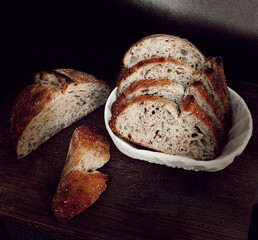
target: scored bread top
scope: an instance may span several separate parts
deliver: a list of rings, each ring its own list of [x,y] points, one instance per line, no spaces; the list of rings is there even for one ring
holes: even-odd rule
[[[17,158],[20,158],[25,156],[43,142],[56,133],[94,110],[105,102],[110,92],[110,89],[106,83],[88,74],[78,71],[70,69],[58,69],[60,70],[46,71],[41,71],[35,74],[34,76],[36,83],[25,88],[16,98],[13,105],[10,116],[10,136],[16,151]],[[40,128],[40,134],[33,134]],[[72,115],[72,111],[76,111],[76,115]],[[53,119],[55,115],[57,119]],[[35,119],[38,117],[37,122]],[[58,115],[60,113],[62,117]]]
[[[43,85],[47,85],[55,87],[63,92],[67,89],[70,84],[89,83],[96,83],[105,84],[109,89],[109,87],[106,83],[99,79],[87,73],[80,71],[72,69],[56,69],[54,70],[46,70],[40,71],[35,74],[34,73],[34,78],[35,82]]]

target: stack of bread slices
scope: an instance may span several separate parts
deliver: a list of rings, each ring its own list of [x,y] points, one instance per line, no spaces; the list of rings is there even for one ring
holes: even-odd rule
[[[112,107],[112,116],[109,122],[111,130],[117,135],[129,141],[147,148],[169,154],[183,156],[198,160],[210,160],[218,156],[226,142],[231,122],[231,111],[229,95],[221,57],[210,57],[206,59],[202,53],[191,43],[184,39],[168,35],[153,35],[144,38],[130,47],[123,57],[123,66],[117,84],[117,98]]]

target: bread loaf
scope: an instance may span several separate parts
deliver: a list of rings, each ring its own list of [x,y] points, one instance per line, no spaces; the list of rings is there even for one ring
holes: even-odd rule
[[[109,143],[107,137],[98,129],[92,126],[82,125],[75,130],[72,136],[66,160],[53,201],[52,209],[54,214],[59,221],[63,223],[67,223],[72,218],[83,211],[94,203],[98,199],[100,195],[106,188],[107,175],[96,170],[109,161],[110,156],[109,149]]]
[[[13,105],[10,116],[10,135],[16,151],[17,158],[24,157],[37,148],[41,144],[58,132],[62,129],[68,127],[76,121],[87,115],[105,103],[110,91],[106,83],[86,73],[70,69],[59,69],[51,71],[42,71],[35,74],[35,78],[36,84],[31,85],[24,89],[17,97]]]

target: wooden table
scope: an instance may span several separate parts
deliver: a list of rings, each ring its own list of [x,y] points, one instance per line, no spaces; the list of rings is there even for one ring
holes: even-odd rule
[[[247,239],[251,213],[253,205],[258,169],[257,152],[258,140],[257,136],[258,110],[258,84],[245,82],[235,82],[228,85],[234,90],[245,100],[252,114],[254,125],[253,135],[243,154],[235,158],[234,162],[222,171],[212,173],[181,170],[132,159],[122,154],[115,146],[110,139],[111,149],[111,159],[100,171],[107,173],[109,178],[107,190],[103,193],[96,203],[65,225],[58,223],[51,211],[52,200],[66,156],[71,136],[75,128],[82,124],[86,123],[94,125],[106,132],[103,114],[104,106],[70,127],[61,131],[25,158],[20,160],[16,159],[8,138],[8,119],[10,108],[15,97],[16,93],[11,93],[1,102],[0,129],[0,217],[4,219],[11,219],[20,221],[53,231],[86,239],[210,239],[230,239],[239,240]]]

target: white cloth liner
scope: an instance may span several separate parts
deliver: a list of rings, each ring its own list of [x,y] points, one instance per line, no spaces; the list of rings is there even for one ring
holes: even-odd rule
[[[207,161],[200,161],[185,157],[166,154],[149,150],[144,150],[137,146],[115,135],[111,130],[108,123],[112,113],[111,112],[112,103],[117,99],[117,88],[115,88],[110,95],[105,106],[104,117],[107,130],[114,143],[119,150],[126,155],[132,158],[140,160],[144,160],[152,163],[161,164],[171,167],[184,168],[182,169],[200,171],[200,170],[212,172],[221,170],[233,162],[234,158],[242,153],[251,137],[253,129],[253,121],[249,109],[244,101],[236,92],[229,88],[230,98],[232,109],[232,126],[229,132],[229,139],[220,156],[215,159]]]

